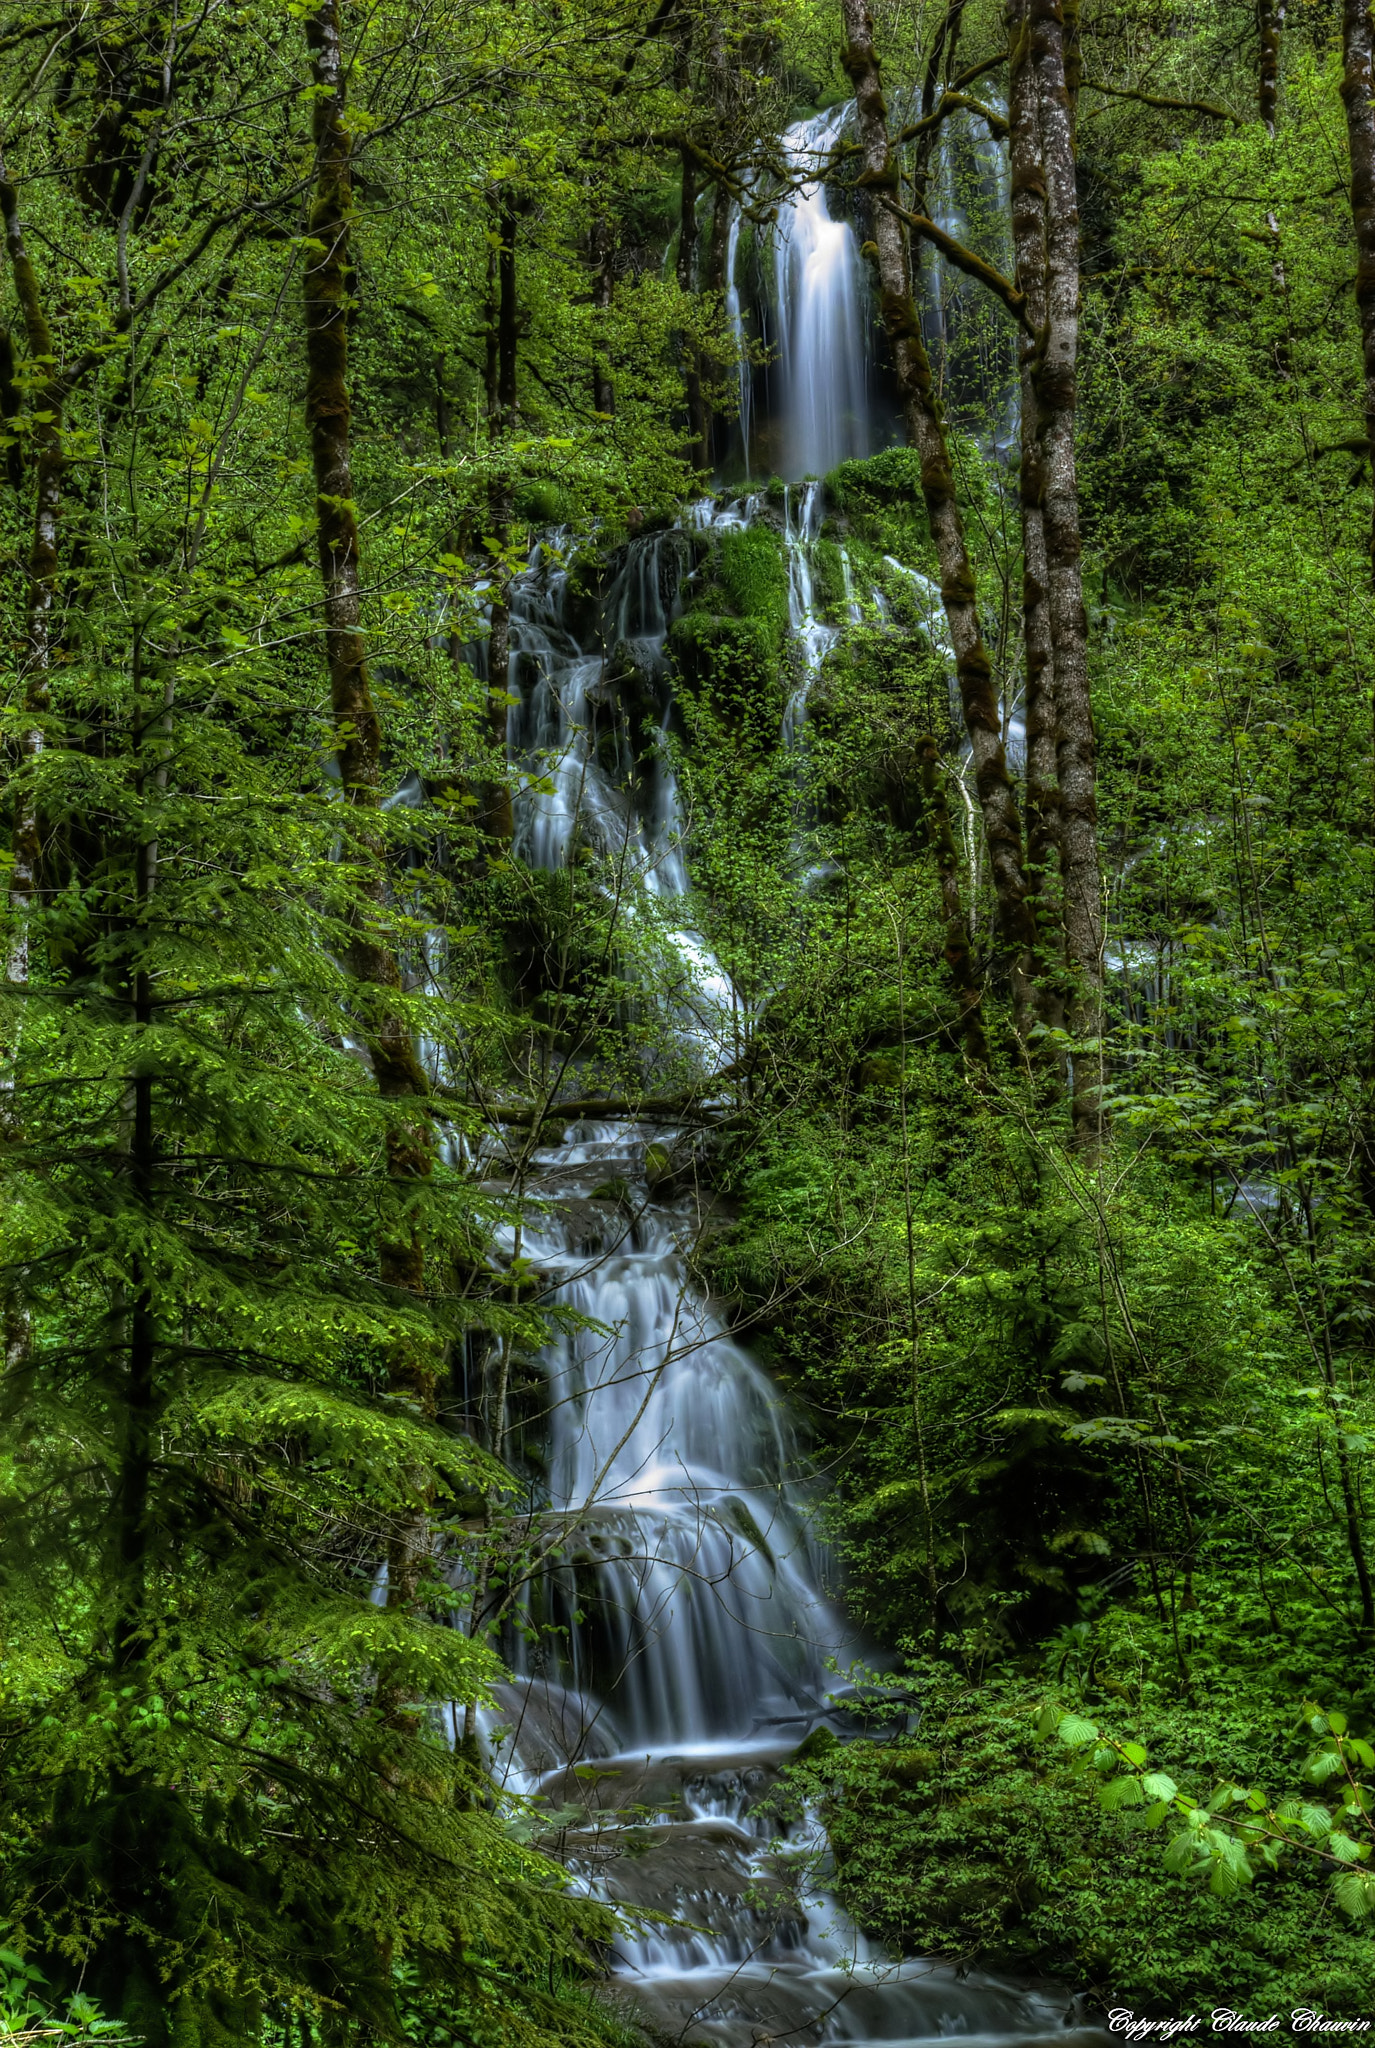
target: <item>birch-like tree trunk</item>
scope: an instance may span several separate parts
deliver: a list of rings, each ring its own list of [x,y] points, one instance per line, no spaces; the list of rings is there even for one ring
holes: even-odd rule
[[[891,350],[909,438],[920,458],[923,498],[939,564],[942,594],[990,859],[1000,939],[1012,979],[1016,1030],[1024,1044],[1034,1019],[1032,971],[1036,932],[1025,867],[1020,813],[1006,761],[997,696],[979,622],[974,569],[965,538],[948,447],[914,299],[910,252],[903,223],[884,201],[896,202],[898,179],[866,0],[844,0],[845,47],[842,60],[854,88],[863,167],[860,180],[875,198],[872,257],[878,275],[881,315]]]
[[[1260,0],[1259,15],[1259,45],[1258,113],[1266,132],[1272,136],[1276,133],[1281,42],[1286,13],[1285,0]]]
[[[1038,952],[1036,966],[1040,1020],[1055,1029],[1064,1023],[1059,904],[1060,857],[1054,673],[1043,504],[1045,486],[1035,371],[1036,343],[1023,334],[1020,352],[1020,450],[1019,491],[1023,565],[1023,628],[1026,693],[1027,766],[1026,813],[1028,886],[1037,899]],[[1046,194],[1036,76],[1032,63],[1026,5],[1009,9],[1008,29],[1012,50],[1009,100],[1011,207],[1016,286],[1025,297],[1025,320],[1031,335],[1041,335],[1046,321]]]
[[[1072,109],[1066,74],[1066,26],[1062,0],[1030,0],[1030,60],[1035,72],[1046,192],[1046,319],[1035,379],[1044,480],[1042,494],[1050,633],[1053,656],[1066,964],[1069,978],[1069,1025],[1083,1048],[1075,1055],[1072,1106],[1076,1147],[1093,1157],[1102,1142],[1102,973],[1103,919],[1097,824],[1095,739],[1087,661],[1087,620],[1083,601],[1076,459],[1077,367],[1080,288],[1078,207]]]

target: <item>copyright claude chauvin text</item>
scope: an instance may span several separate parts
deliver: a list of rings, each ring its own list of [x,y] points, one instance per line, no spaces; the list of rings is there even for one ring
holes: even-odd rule
[[[1313,2008],[1298,2008],[1257,2018],[1248,2017],[1221,2005],[1207,2013],[1165,2018],[1142,2018],[1126,2007],[1113,2009],[1108,2016],[1108,2031],[1131,2041],[1169,2042],[1183,2036],[1203,2034],[1276,2035],[1350,2036],[1375,2034],[1375,2019],[1368,2017],[1332,2018]]]

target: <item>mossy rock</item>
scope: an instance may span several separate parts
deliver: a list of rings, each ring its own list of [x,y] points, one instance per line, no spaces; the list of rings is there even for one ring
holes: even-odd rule
[[[939,1755],[931,1749],[900,1749],[884,1752],[879,1759],[880,1774],[889,1781],[913,1787],[928,1783],[940,1776],[941,1766]]]
[[[709,709],[714,720],[752,752],[763,752],[776,744],[785,700],[781,636],[764,621],[693,609],[675,621],[668,640],[682,693]]]
[[[518,516],[537,526],[553,526],[567,523],[573,515],[572,501],[562,486],[549,481],[531,480],[519,486],[515,494],[514,504]]]
[[[669,1146],[655,1141],[646,1148],[644,1164],[647,1183],[652,1192],[672,1177],[674,1166],[673,1157]]]
[[[923,504],[920,457],[915,449],[894,446],[868,458],[847,460],[828,473],[824,481],[827,501],[838,510],[852,513],[887,507],[919,505]]]
[[[839,1739],[833,1730],[823,1724],[812,1729],[792,1753],[790,1762],[795,1763],[821,1758],[841,1746]]]
[[[789,580],[785,549],[776,535],[768,527],[754,526],[726,532],[721,538],[719,556],[719,580],[731,609],[740,617],[759,621],[773,633],[780,645],[789,628]]]

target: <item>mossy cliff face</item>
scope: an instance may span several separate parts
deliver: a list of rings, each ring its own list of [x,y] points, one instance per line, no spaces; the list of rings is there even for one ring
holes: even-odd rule
[[[697,573],[689,604],[671,628],[669,645],[685,715],[722,733],[754,759],[776,748],[787,694],[788,574],[783,542],[765,525],[720,534]]]

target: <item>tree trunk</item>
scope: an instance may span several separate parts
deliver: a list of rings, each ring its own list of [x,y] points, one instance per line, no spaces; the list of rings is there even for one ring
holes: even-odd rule
[[[1027,773],[1026,802],[1028,888],[1035,895],[1039,944],[1036,966],[1040,1020],[1052,1029],[1064,1024],[1058,880],[1060,863],[1054,676],[1043,507],[1044,487],[1035,369],[1036,344],[1023,338],[1020,357],[1021,449],[1019,488],[1023,562],[1023,625],[1026,692]],[[1036,76],[1030,60],[1029,26],[1021,7],[1010,11],[1008,27],[1013,50],[1009,96],[1011,205],[1016,285],[1026,299],[1026,321],[1033,334],[1041,334],[1046,318],[1045,186]]]
[[[46,744],[42,721],[50,711],[51,644],[57,588],[58,546],[63,470],[63,391],[36,275],[27,250],[19,216],[17,194],[0,159],[0,213],[32,362],[49,366],[44,382],[34,393],[36,416],[32,439],[35,452],[36,502],[29,556],[24,649],[21,659],[26,724],[19,741],[20,765],[16,776],[10,899],[13,924],[7,971],[11,983],[28,983],[30,962],[30,925],[39,890],[41,846],[36,766]]]
[[[314,118],[316,181],[308,229],[312,244],[305,272],[307,371],[306,410],[313,455],[331,703],[344,796],[357,820],[347,854],[365,870],[351,924],[347,964],[362,993],[363,1031],[380,1095],[390,1101],[429,1093],[404,1016],[392,998],[400,989],[400,969],[388,932],[385,852],[379,827],[381,728],[372,699],[361,625],[359,546],[351,463],[348,369],[348,237],[352,203],[350,145],[344,125],[345,90],[337,0],[327,0],[305,21],[315,83]],[[424,1294],[423,1252],[405,1186],[429,1175],[433,1145],[424,1112],[391,1120],[386,1139],[388,1173],[396,1187],[378,1247],[382,1284],[408,1300]],[[433,1363],[398,1336],[388,1358],[390,1390],[430,1414],[434,1403]],[[418,1531],[399,1531],[391,1583],[414,1583]]]
[[[495,300],[491,308],[489,351],[488,436],[495,444],[514,432],[519,419],[519,379],[518,356],[520,326],[516,240],[519,208],[508,192],[492,197],[495,226]],[[514,823],[512,793],[504,772],[509,746],[509,681],[510,635],[509,571],[500,553],[494,563],[488,644],[488,714],[491,745],[498,764],[497,776],[484,791],[481,817],[485,833],[500,847],[513,841]],[[501,480],[492,484],[489,499],[492,537],[501,551],[508,547],[514,514],[513,494],[508,482]]]
[[[960,1029],[970,1059],[980,1068],[987,1066],[987,1045],[982,1012],[983,986],[971,950],[968,920],[961,892],[958,857],[952,832],[937,742],[928,734],[918,746],[924,807],[939,879],[944,933],[943,955],[960,1010]]]
[[[1024,863],[1021,822],[1003,747],[1000,713],[978,619],[974,571],[965,540],[946,438],[913,295],[910,257],[904,227],[885,202],[896,195],[897,171],[890,147],[887,118],[866,0],[843,0],[847,42],[842,59],[854,87],[863,167],[859,182],[873,192],[875,204],[872,252],[878,275],[882,319],[890,344],[910,442],[919,453],[924,501],[940,568],[941,588],[990,857],[1000,938],[1012,978],[1015,1028],[1024,1045],[1033,1020],[1032,965],[1036,934]]]
[[[1344,0],[1343,18],[1344,75],[1341,90],[1346,112],[1351,172],[1351,204],[1357,252],[1356,299],[1362,344],[1364,376],[1364,425],[1373,481],[1375,477],[1375,107],[1375,27],[1367,0]],[[1375,518],[1373,514],[1370,541],[1372,579],[1375,583]]]
[[[1258,110],[1260,119],[1268,134],[1273,136],[1276,131],[1281,39],[1285,20],[1285,0],[1259,0],[1259,65]]]
[[[682,294],[693,295],[696,289],[698,238],[696,216],[698,189],[695,158],[686,149],[681,154],[680,226],[676,268],[677,281]],[[688,422],[689,459],[695,469],[710,468],[707,421],[702,391],[701,365],[695,344],[689,335],[683,334],[680,341]]]
[[[1079,300],[1079,224],[1071,102],[1066,79],[1066,32],[1061,0],[1030,0],[1031,61],[1036,73],[1046,194],[1046,329],[1035,381],[1044,474],[1043,514],[1054,681],[1066,962],[1070,980],[1069,1024],[1083,1048],[1075,1057],[1072,1104],[1075,1145],[1087,1156],[1095,1156],[1102,1142],[1102,902],[1097,827],[1095,740],[1087,663],[1087,626],[1082,587],[1075,442]]]
[[[589,239],[592,270],[593,342],[593,405],[596,412],[608,419],[615,414],[615,395],[609,358],[605,343],[605,330],[614,294],[614,235],[611,223],[606,214],[599,214],[593,222]]]

